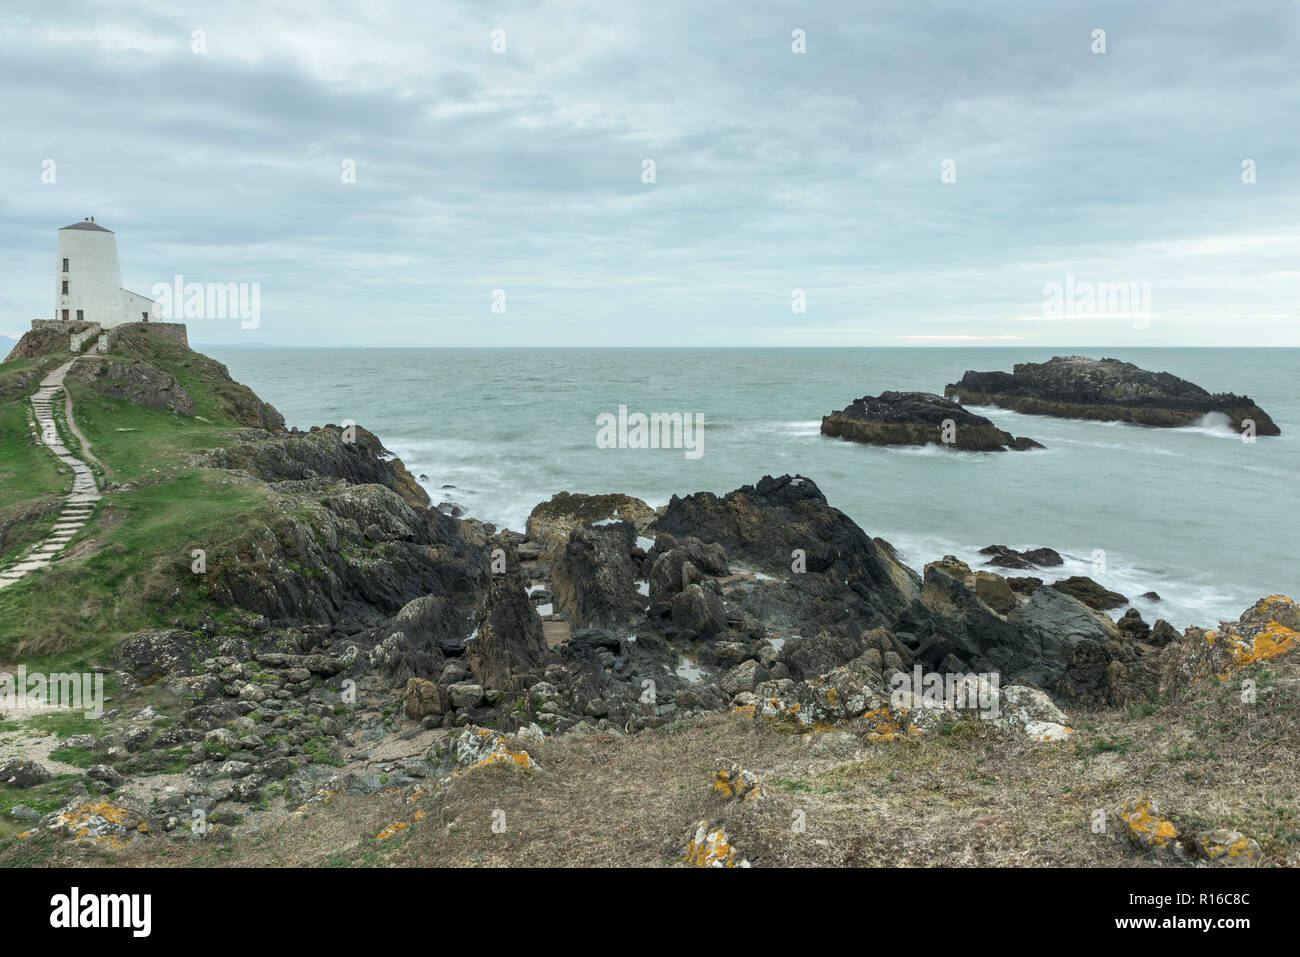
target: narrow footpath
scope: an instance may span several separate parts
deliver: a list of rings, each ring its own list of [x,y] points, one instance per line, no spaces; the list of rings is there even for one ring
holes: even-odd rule
[[[65,498],[64,507],[49,535],[31,548],[14,564],[0,571],[0,589],[52,563],[90,518],[100,495],[94,472],[87,462],[71,454],[60,436],[53,413],[54,403],[62,397],[65,403],[65,417],[68,427],[81,443],[83,455],[95,462],[88,444],[73,420],[71,399],[67,397],[64,382],[67,372],[81,356],[76,356],[47,375],[31,398],[31,405],[40,433],[40,439],[62,463],[72,469],[74,477],[72,490]]]

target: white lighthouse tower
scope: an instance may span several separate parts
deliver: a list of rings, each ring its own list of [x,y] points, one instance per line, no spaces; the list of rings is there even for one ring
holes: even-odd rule
[[[113,232],[95,223],[92,217],[57,230],[55,320],[94,322],[107,329],[126,323],[149,321],[154,301],[122,288],[120,266]]]

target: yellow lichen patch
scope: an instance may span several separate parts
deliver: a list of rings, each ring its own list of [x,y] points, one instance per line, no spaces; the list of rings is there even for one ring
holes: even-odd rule
[[[1197,849],[1202,856],[1212,862],[1229,866],[1253,866],[1259,858],[1261,850],[1257,842],[1238,831],[1226,829],[1219,829],[1199,834],[1196,839]]]
[[[66,809],[49,824],[49,830],[65,830],[73,835],[76,841],[92,844],[106,849],[120,850],[128,845],[127,835],[134,839],[136,835],[147,831],[147,826],[138,814],[126,807],[114,804],[106,799],[99,799]]]
[[[1142,798],[1136,802],[1129,811],[1121,813],[1120,818],[1125,829],[1125,835],[1132,843],[1144,848],[1167,848],[1177,837],[1177,830],[1173,823],[1160,815],[1154,802],[1149,798]]]
[[[861,718],[868,730],[867,737],[868,741],[876,743],[893,741],[904,736],[904,731],[901,719],[888,708],[881,708],[864,713]]]
[[[768,796],[769,792],[760,775],[733,764],[731,768],[717,770],[713,787],[714,794],[728,800],[735,799],[746,801],[760,800]]]
[[[723,828],[710,829],[707,820],[701,820],[689,836],[683,851],[683,861],[694,866],[701,867],[746,868],[750,866],[747,860],[739,859]]]
[[[505,748],[499,739],[498,748],[474,764],[470,769],[501,763],[507,763],[533,770],[536,766],[529,754],[522,750],[517,751]]]
[[[1251,642],[1236,635],[1231,635],[1232,643],[1231,648],[1232,662],[1235,667],[1244,667],[1265,661],[1290,651],[1300,642],[1300,633],[1284,626],[1274,619],[1269,621],[1265,629],[1257,634]]]
[[[382,830],[377,834],[376,839],[382,841],[387,840],[396,835],[410,826],[410,822],[404,821],[398,821]]]

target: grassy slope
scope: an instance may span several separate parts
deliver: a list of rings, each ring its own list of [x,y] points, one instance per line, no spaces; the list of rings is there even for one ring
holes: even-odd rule
[[[71,487],[71,473],[67,471],[60,475],[58,462],[51,454],[32,439],[28,425],[29,402],[25,398],[0,404],[0,522],[4,519],[6,507],[50,494],[61,494]]]
[[[259,517],[270,517],[266,494],[256,485],[237,482],[228,472],[190,468],[185,461],[188,452],[230,444],[233,430],[241,426],[232,413],[245,397],[237,386],[222,379],[203,358],[160,336],[129,336],[109,356],[144,358],[176,376],[195,401],[195,419],[100,395],[85,383],[70,382],[75,420],[115,481],[129,485],[125,490],[107,492],[93,518],[57,564],[0,592],[0,664],[13,660],[63,666],[98,663],[115,642],[144,627],[162,627],[203,603],[205,595],[190,567],[192,548],[204,548],[211,559]],[[67,488],[47,450],[23,446],[7,427],[0,437],[0,464],[28,477],[4,492],[12,504]],[[0,425],[25,414],[26,397],[0,409]],[[0,377],[13,372],[18,362],[0,365]],[[175,604],[169,598],[178,587],[183,595]]]

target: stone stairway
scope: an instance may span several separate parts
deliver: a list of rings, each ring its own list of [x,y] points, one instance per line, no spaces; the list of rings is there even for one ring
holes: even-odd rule
[[[60,438],[53,414],[53,403],[64,395],[64,380],[68,370],[77,360],[73,359],[54,370],[42,380],[40,387],[32,396],[31,403],[41,435],[41,441],[66,465],[72,469],[74,477],[73,488],[66,497],[63,509],[49,535],[31,549],[16,563],[0,572],[0,589],[50,564],[89,520],[100,497],[97,482],[90,466],[70,453]]]

